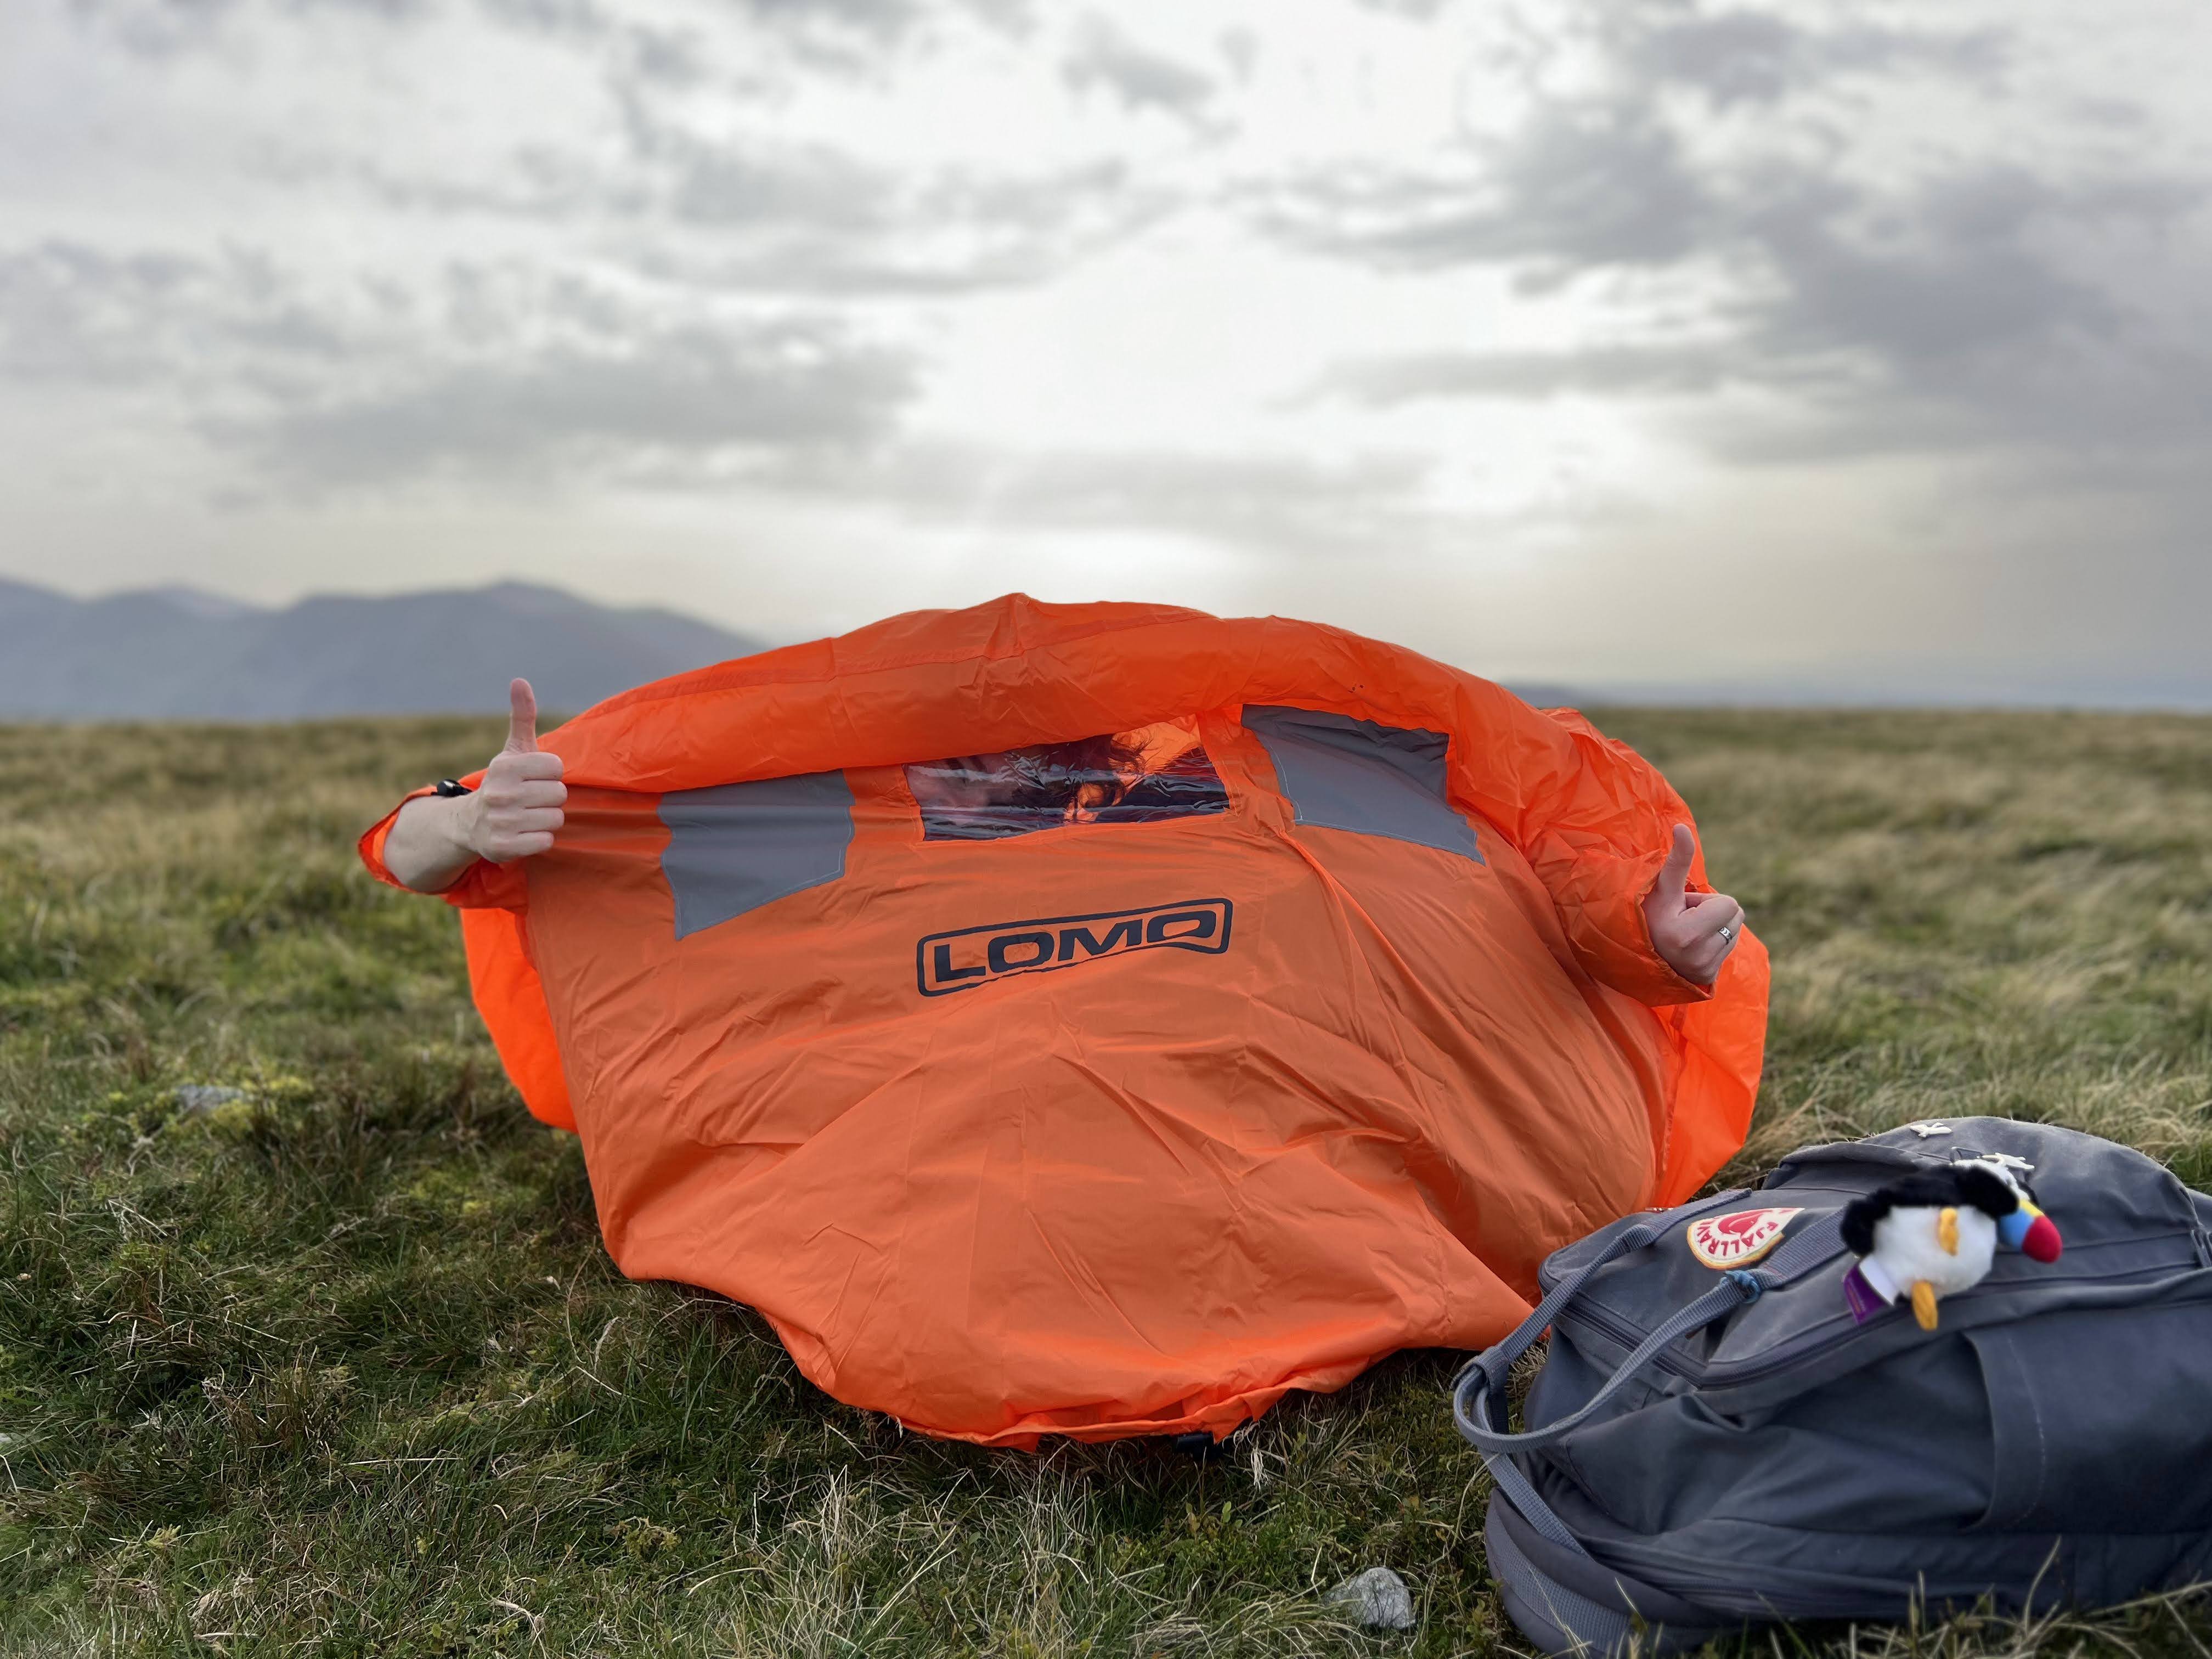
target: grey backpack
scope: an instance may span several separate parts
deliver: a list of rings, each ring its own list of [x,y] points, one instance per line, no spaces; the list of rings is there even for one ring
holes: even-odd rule
[[[1760,1187],[1627,1218],[1553,1255],[1540,1271],[1544,1298],[1518,1331],[1470,1363],[1455,1387],[1455,1417],[1493,1474],[1486,1542],[1507,1613],[1547,1652],[1668,1652],[1770,1620],[1896,1620],[1986,1603],[2002,1613],[2104,1605],[2212,1577],[2212,1203],[2142,1154],[2086,1134],[2037,1124],[1974,1117],[1914,1125],[1853,1143],[1806,1147],[1786,1159]],[[1978,1157],[2021,1172],[2063,1237],[2063,1254],[2046,1265],[2004,1250],[1979,1285],[1942,1301],[1933,1332],[1903,1303],[1856,1320],[1843,1283],[1855,1261],[1840,1237],[1847,1203],[1903,1177]],[[1515,1433],[1504,1426],[1508,1373],[1549,1326],[1553,1338]]]

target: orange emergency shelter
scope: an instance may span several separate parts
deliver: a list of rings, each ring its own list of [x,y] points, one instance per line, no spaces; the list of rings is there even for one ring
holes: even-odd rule
[[[546,736],[569,786],[567,823],[550,852],[505,867],[478,863],[455,885],[477,1004],[530,1110],[580,1135],[607,1248],[628,1276],[703,1285],[757,1308],[827,1392],[933,1434],[996,1444],[1232,1429],[1294,1389],[1332,1390],[1395,1349],[1483,1346],[1523,1317],[1545,1255],[1628,1211],[1690,1196],[1743,1139],[1762,1061],[1768,963],[1747,934],[1708,993],[1657,957],[1640,908],[1686,808],[1653,767],[1569,711],[1539,712],[1495,684],[1335,628],[1135,605],[1046,605],[1016,596],[962,611],[921,613],[689,673],[609,699]],[[362,858],[380,877],[388,817],[362,837]]]

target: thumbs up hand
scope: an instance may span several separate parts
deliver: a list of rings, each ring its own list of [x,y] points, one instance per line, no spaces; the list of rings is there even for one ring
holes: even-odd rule
[[[536,736],[537,706],[532,689],[527,680],[516,678],[510,684],[510,727],[506,744],[489,763],[474,795],[467,799],[472,813],[465,826],[465,841],[475,855],[501,865],[548,850],[563,822],[566,794],[561,757],[539,750]]]
[[[1733,898],[1723,894],[1692,892],[1686,886],[1696,850],[1696,840],[1688,824],[1675,825],[1669,854],[1643,905],[1652,942],[1659,955],[1683,978],[1697,984],[1711,984],[1723,963],[1740,941],[1745,923],[1744,908]]]
[[[530,683],[519,678],[510,684],[510,726],[506,744],[488,765],[476,793],[448,798],[429,794],[408,801],[394,820],[382,848],[385,867],[399,884],[419,891],[437,892],[450,888],[478,858],[501,865],[550,849],[564,820],[565,789],[561,757],[539,750],[536,735],[537,705]]]

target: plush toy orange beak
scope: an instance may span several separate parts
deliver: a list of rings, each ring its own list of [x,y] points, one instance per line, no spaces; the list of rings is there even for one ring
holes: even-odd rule
[[[1937,1298],[1934,1287],[1928,1280],[1916,1280],[1911,1289],[1911,1299],[1917,1322],[1923,1331],[1935,1331],[1938,1327]]]

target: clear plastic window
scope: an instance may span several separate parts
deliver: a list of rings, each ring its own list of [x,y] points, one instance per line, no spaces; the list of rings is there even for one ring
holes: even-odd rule
[[[921,809],[926,839],[996,839],[1073,824],[1144,823],[1220,812],[1228,807],[1226,790],[1193,726],[1167,721],[1135,731],[1051,744],[912,763],[904,768],[908,783]]]

